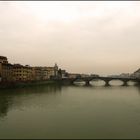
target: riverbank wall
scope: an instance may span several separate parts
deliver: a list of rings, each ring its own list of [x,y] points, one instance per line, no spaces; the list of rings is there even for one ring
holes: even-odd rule
[[[46,80],[44,81],[33,81],[19,82],[0,82],[0,89],[14,88],[23,87],[32,86],[43,85],[58,84],[59,84],[58,81],[52,80]]]

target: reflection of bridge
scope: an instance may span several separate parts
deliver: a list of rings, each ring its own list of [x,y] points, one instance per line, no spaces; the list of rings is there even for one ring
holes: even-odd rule
[[[90,81],[95,80],[103,80],[105,82],[105,86],[109,86],[110,81],[115,80],[119,80],[123,82],[123,86],[127,85],[128,83],[128,81],[138,82],[136,83],[140,84],[140,79],[136,78],[128,78],[114,77],[104,77],[98,76],[100,77],[84,77],[70,78],[65,78],[60,80],[64,83],[66,82],[67,83],[71,83],[72,84],[77,81],[84,81],[86,85],[90,85]]]

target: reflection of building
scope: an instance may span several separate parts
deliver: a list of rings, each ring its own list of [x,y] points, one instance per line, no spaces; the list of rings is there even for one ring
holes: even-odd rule
[[[131,73],[131,77],[140,78],[140,69],[139,69],[132,74]]]
[[[3,94],[4,91],[0,93],[1,97],[0,95],[1,99],[0,97],[0,119],[6,116],[7,116],[7,114],[9,107],[9,97],[8,99],[9,95],[7,98],[7,94],[6,97],[4,93]],[[11,104],[13,102],[10,102],[10,106]],[[10,99],[11,99],[11,98],[10,97]]]

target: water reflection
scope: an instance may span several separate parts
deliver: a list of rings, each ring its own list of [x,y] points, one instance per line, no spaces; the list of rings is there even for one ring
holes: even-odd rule
[[[8,111],[9,105],[10,102],[9,102],[8,98],[4,96],[0,96],[0,118],[2,118],[6,116]]]
[[[96,79],[91,81],[90,80],[90,85],[95,86],[104,86],[105,85],[105,81]]]
[[[109,83],[109,85],[106,85],[105,81],[101,80],[91,80],[88,85],[83,81],[76,81],[72,84],[74,85],[83,86],[90,86],[88,87],[93,86],[107,86],[105,87],[110,86],[137,86],[138,85],[139,87],[139,83],[133,81],[129,81],[125,84],[123,81],[119,80],[111,80]]]
[[[140,96],[140,85],[135,85],[135,86],[137,89]]]
[[[87,85],[79,82],[80,83],[76,83],[72,85],[71,86],[71,87],[84,88],[100,89],[119,89],[130,88],[128,87],[132,88],[130,87],[135,88],[140,90],[140,85],[138,84],[132,83],[129,85],[130,84],[123,86],[120,84],[116,84],[115,86],[113,85],[107,86],[100,84],[100,83],[96,85],[95,83],[95,85],[91,83],[92,84]]]
[[[0,90],[0,138],[27,139],[33,138],[68,139],[79,139],[83,138],[87,139],[102,138],[108,139],[113,138],[140,138],[140,132],[139,134],[140,126],[140,86],[107,86],[109,87],[101,86],[89,86],[67,85],[63,86],[57,85],[29,87],[24,88],[10,89]]]
[[[18,98],[26,96],[27,98],[32,95],[32,96],[37,95],[35,96],[40,96],[42,94],[60,94],[61,92],[61,85],[46,85],[48,86],[42,85],[41,85],[34,87],[35,86],[31,87],[20,88],[12,89],[0,89],[0,118],[3,118],[8,115],[7,114],[9,110],[12,106],[17,104],[18,106],[18,100],[15,100],[15,98]]]

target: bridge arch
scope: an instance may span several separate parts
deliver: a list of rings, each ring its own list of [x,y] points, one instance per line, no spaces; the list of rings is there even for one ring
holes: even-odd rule
[[[86,85],[90,85],[92,81],[100,80],[105,82],[105,86],[109,86],[113,85],[109,82],[114,81],[119,81],[117,80],[122,81],[122,84],[120,84],[124,86],[128,85],[128,81],[131,81],[138,82],[139,85],[140,83],[140,79],[126,78],[121,78],[117,77],[119,78],[107,77],[83,77],[85,78],[80,77],[79,78],[75,78],[69,79],[67,79],[71,81],[69,82],[73,84],[76,82],[81,82],[85,84]]]
[[[116,86],[127,85],[127,81],[122,80],[118,79],[112,79],[110,80],[109,81],[109,85],[114,86]]]
[[[72,83],[72,84],[77,85],[85,85],[86,83],[86,81],[82,79],[77,78],[73,80]]]
[[[93,78],[95,79],[92,79],[89,81],[90,85],[95,86],[103,86],[107,83],[103,80],[98,78]]]
[[[132,85],[136,85],[140,83],[139,82],[134,80],[130,80],[132,79],[128,80],[127,84],[130,86]]]

